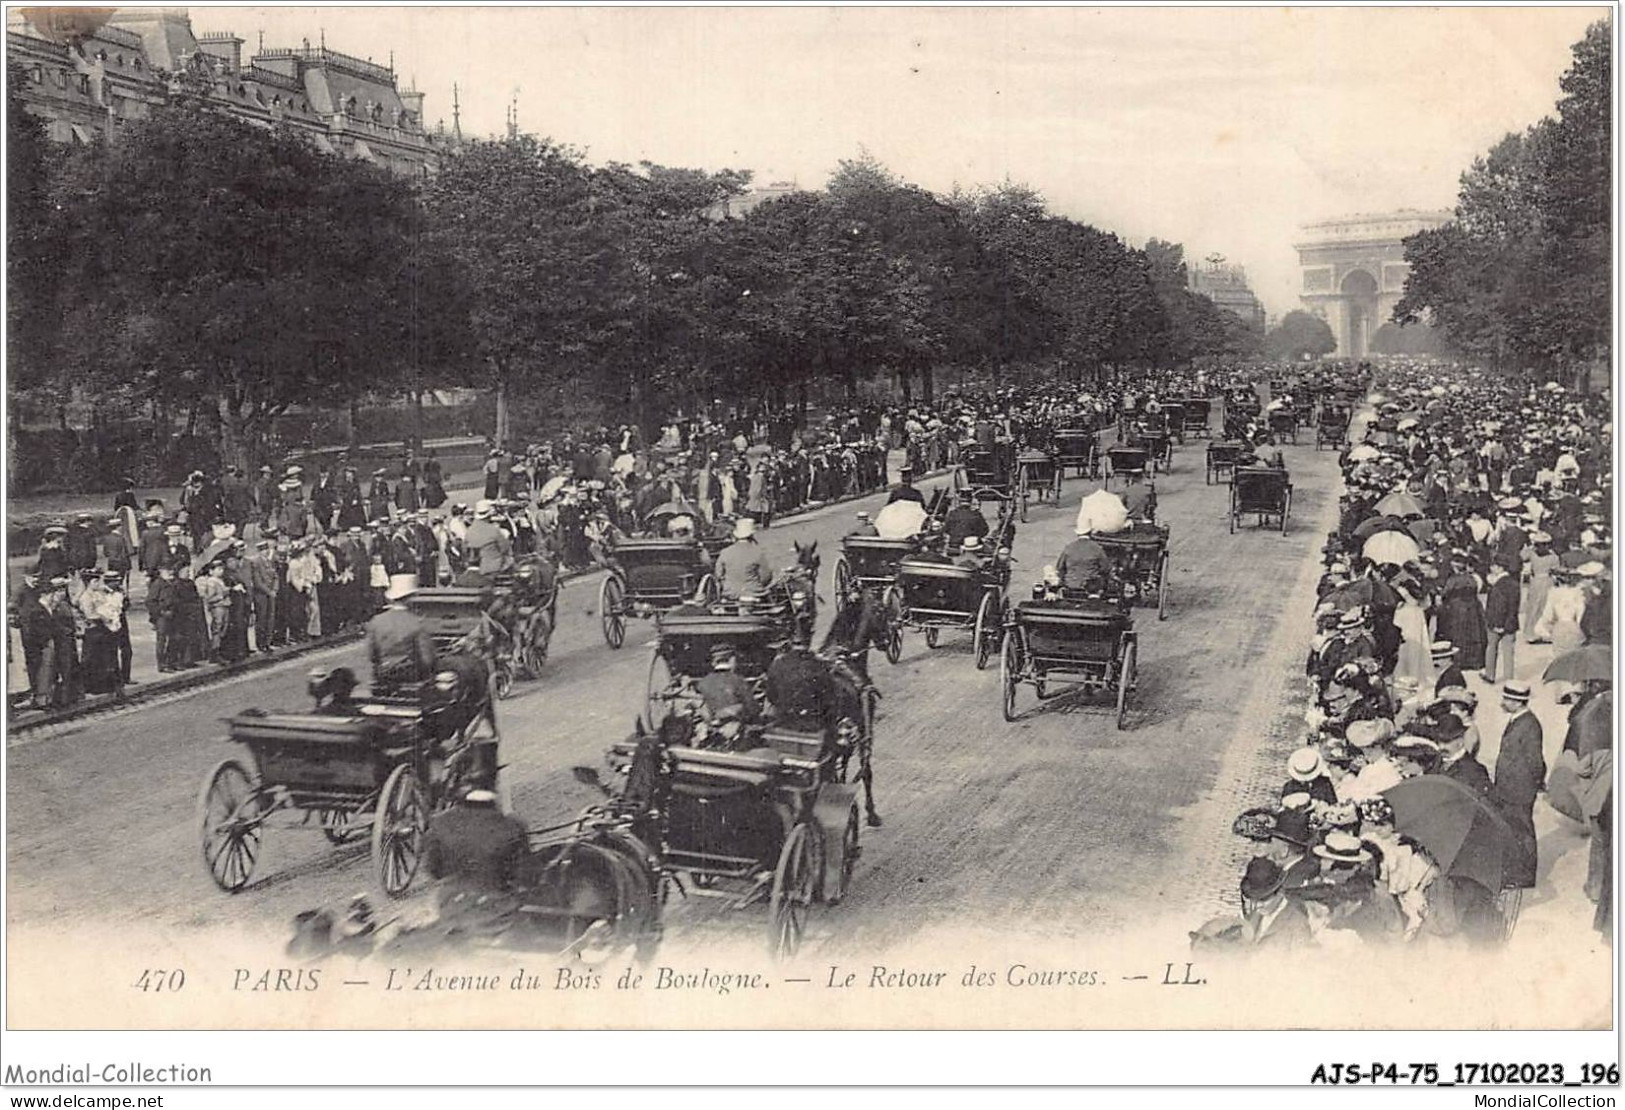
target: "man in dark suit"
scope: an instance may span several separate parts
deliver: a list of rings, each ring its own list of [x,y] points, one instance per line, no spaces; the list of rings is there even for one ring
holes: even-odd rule
[[[968,536],[987,537],[989,530],[988,522],[968,496],[959,501],[949,510],[944,519],[944,530],[950,550],[957,550]]]
[[[1532,813],[1536,796],[1543,790],[1546,774],[1543,752],[1543,728],[1529,707],[1530,687],[1524,682],[1507,682],[1502,689],[1501,707],[1508,715],[1496,760],[1491,798],[1501,815],[1518,834],[1523,851],[1522,857],[1512,860],[1504,880],[1507,887],[1523,889],[1532,888],[1536,881],[1537,847]]]
[[[901,472],[899,485],[892,490],[888,499],[888,504],[903,500],[912,500],[924,505],[925,501],[924,494],[912,485],[916,474],[911,467],[905,467]]]
[[[1508,679],[1515,677],[1515,652],[1521,603],[1520,582],[1511,564],[1499,557],[1489,571],[1484,620],[1487,636],[1484,666],[1481,676],[1489,685],[1499,681],[1500,664],[1503,658]]]
[[[431,818],[425,840],[425,864],[432,877],[442,880],[438,901],[442,924],[454,924],[467,928],[502,928],[516,906],[511,890],[529,847],[526,827],[520,820],[499,811],[495,793],[483,785],[468,791],[459,804]]]
[[[168,561],[168,542],[161,516],[157,511],[149,511],[145,525],[140,534],[138,548],[138,557],[141,570],[146,574],[149,585],[158,578],[160,567]]]
[[[1285,876],[1280,866],[1272,860],[1257,856],[1249,862],[1241,883],[1241,894],[1243,909],[1243,936],[1251,945],[1279,949],[1288,949],[1313,944],[1306,909],[1298,900],[1287,897],[1284,887]]]
[[[1435,698],[1447,688],[1456,687],[1466,689],[1467,685],[1464,673],[1456,661],[1456,649],[1449,640],[1434,640],[1431,649],[1433,665],[1440,670],[1434,689]]]
[[[432,640],[422,621],[404,604],[404,598],[413,591],[398,580],[392,582],[386,595],[388,606],[368,621],[366,638],[375,686],[427,681],[435,674],[436,654]]]

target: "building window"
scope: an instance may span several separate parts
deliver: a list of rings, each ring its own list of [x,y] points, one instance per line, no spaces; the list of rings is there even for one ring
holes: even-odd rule
[[[91,90],[89,75],[83,74],[79,76],[79,92],[83,95],[89,95]]]
[[[42,66],[36,65],[32,68],[31,77],[34,84],[43,84],[44,75]]]
[[[133,63],[134,69],[139,72],[143,70],[144,66],[142,59],[138,56],[134,58]]]
[[[121,53],[116,56],[116,64],[122,68],[125,64],[124,56]]]

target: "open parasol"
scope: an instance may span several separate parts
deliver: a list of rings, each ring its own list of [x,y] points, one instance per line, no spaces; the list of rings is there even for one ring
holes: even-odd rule
[[[1386,531],[1403,532],[1408,533],[1405,521],[1393,516],[1380,515],[1370,517],[1360,523],[1353,531],[1354,538],[1361,541],[1367,540],[1374,536]]]
[[[1582,683],[1588,681],[1612,681],[1614,670],[1611,644],[1589,644],[1575,650],[1556,656],[1547,667],[1542,676],[1542,682]]]
[[[1420,425],[1420,420],[1415,416],[1406,416],[1398,421],[1395,426],[1395,430],[1401,432],[1408,431]]]
[[[905,499],[894,502],[886,506],[877,513],[873,522],[879,538],[894,539],[911,538],[919,533],[928,518],[924,507],[912,500]]]
[[[1443,875],[1473,880],[1492,894],[1499,894],[1509,862],[1522,849],[1514,832],[1483,798],[1467,786],[1445,775],[1430,774],[1407,780],[1382,792],[1393,811],[1392,823],[1395,832],[1413,841],[1429,854]]]
[[[1367,540],[1361,552],[1371,562],[1401,565],[1414,561],[1420,556],[1419,544],[1407,533],[1402,531],[1381,531]]]
[[[555,497],[568,482],[568,477],[564,475],[556,475],[545,482],[539,490],[539,500],[545,502]]]
[[[1109,534],[1122,531],[1128,524],[1128,509],[1120,497],[1105,490],[1100,490],[1083,498],[1080,504],[1076,525],[1077,533],[1094,532]]]
[[[1378,512],[1401,518],[1412,517],[1420,517],[1426,515],[1425,506],[1412,494],[1405,490],[1397,490],[1377,502],[1375,508]]]
[[[195,575],[212,562],[233,547],[234,541],[230,539],[216,539],[207,544],[200,552],[194,555],[191,561],[191,571]]]
[[[1378,459],[1381,453],[1374,445],[1362,443],[1352,448],[1348,456],[1349,460],[1356,462],[1366,462]]]

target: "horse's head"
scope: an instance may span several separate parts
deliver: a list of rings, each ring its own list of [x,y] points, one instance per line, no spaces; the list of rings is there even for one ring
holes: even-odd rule
[[[797,540],[793,543],[796,559],[796,569],[805,572],[812,581],[816,581],[821,563],[817,550],[819,542],[815,540],[805,546]]]

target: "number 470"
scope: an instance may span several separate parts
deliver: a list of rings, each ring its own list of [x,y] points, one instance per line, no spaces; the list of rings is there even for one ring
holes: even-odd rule
[[[186,977],[183,969],[150,969],[143,970],[133,986],[137,990],[156,993],[167,991],[178,992],[184,987]]]

